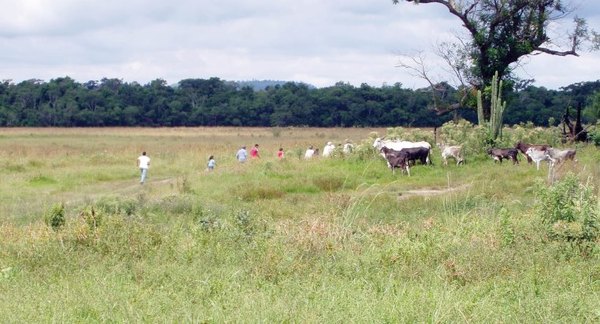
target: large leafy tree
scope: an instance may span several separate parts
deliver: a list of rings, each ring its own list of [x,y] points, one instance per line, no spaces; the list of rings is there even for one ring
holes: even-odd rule
[[[465,41],[461,43],[470,60],[471,64],[465,74],[471,76],[470,84],[476,89],[483,89],[490,84],[494,74],[498,72],[500,79],[505,79],[511,77],[511,65],[523,57],[531,54],[542,53],[553,55],[566,56],[570,55],[578,56],[578,52],[587,44],[593,49],[599,49],[600,35],[594,31],[589,29],[584,19],[575,16],[573,29],[568,32],[568,43],[559,48],[551,39],[547,31],[551,22],[568,16],[573,11],[560,0],[403,0],[418,4],[436,4],[445,6],[451,14],[459,19],[470,35],[470,41]],[[489,107],[486,107],[485,114],[489,117]],[[393,0],[394,5],[403,1]]]

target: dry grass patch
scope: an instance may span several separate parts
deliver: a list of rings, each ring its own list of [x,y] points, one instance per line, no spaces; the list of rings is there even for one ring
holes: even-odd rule
[[[344,244],[352,234],[350,230],[332,221],[330,217],[326,216],[314,216],[300,221],[288,220],[283,221],[277,224],[276,228],[276,232],[286,239],[291,245],[300,250],[318,254],[325,252],[330,252],[334,250],[340,250]]]

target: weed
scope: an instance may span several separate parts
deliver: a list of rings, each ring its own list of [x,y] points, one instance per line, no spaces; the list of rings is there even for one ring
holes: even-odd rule
[[[339,190],[343,188],[345,183],[345,179],[335,176],[321,176],[313,179],[312,181],[315,186],[326,192],[330,192]]]
[[[565,176],[562,180],[549,187],[538,184],[538,195],[539,202],[537,208],[537,214],[545,225],[548,237],[554,240],[571,243],[578,247],[584,252],[589,252],[589,249],[595,246],[595,241],[600,234],[600,199],[594,193],[594,189],[589,180],[586,184],[580,183],[580,181],[574,174],[570,173]]]
[[[191,184],[187,177],[186,176],[182,176],[177,178],[177,185],[178,191],[182,194],[189,194],[194,193],[194,191],[191,186]]]
[[[62,227],[64,226],[66,221],[65,218],[65,208],[63,203],[59,203],[53,205],[46,213],[44,217],[44,222],[45,220],[46,225],[50,226],[54,231],[58,231]]]
[[[506,208],[502,207],[499,212],[501,220],[500,221],[502,242],[503,246],[510,246],[514,244],[515,239],[515,235],[514,228],[511,222],[510,215]]]
[[[103,212],[107,214],[116,215],[125,215],[129,216],[134,214],[138,208],[138,204],[135,200],[126,198],[110,197],[104,197],[99,200],[95,203],[98,212]]]
[[[101,225],[102,220],[101,213],[98,213],[94,207],[93,205],[88,207],[87,207],[82,210],[79,215],[85,222],[89,227],[90,229],[95,230]]]

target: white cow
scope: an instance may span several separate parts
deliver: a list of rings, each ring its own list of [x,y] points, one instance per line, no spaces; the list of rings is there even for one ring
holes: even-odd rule
[[[464,163],[464,159],[462,156],[462,146],[447,146],[446,144],[442,143],[443,144],[438,144],[438,146],[442,152],[441,153],[444,165],[448,164],[447,160],[450,156],[456,160],[456,164],[459,165],[460,163]]]
[[[384,147],[397,151],[400,151],[405,148],[411,148],[422,147],[427,148],[431,153],[431,144],[425,141],[415,142],[406,141],[398,140],[387,140],[380,138],[376,138],[372,146],[377,149],[377,150],[385,159],[385,154],[380,150]],[[431,160],[428,154],[426,162],[431,165]]]
[[[347,155],[352,153],[354,149],[354,145],[352,144],[350,140],[346,140],[344,145],[343,146],[343,153]]]
[[[575,159],[576,151],[573,149],[569,149],[561,150],[553,148],[548,148],[545,152],[545,153],[549,159],[551,159],[553,163],[561,163],[568,159],[575,161]]]
[[[554,165],[554,161],[547,155],[547,150],[545,149],[541,149],[533,147],[531,147],[527,149],[526,154],[528,156],[536,163],[537,170],[539,170],[541,161],[548,161],[551,167]]]

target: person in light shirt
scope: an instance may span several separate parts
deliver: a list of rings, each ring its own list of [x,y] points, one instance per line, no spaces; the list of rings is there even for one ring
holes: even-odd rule
[[[236,155],[236,159],[241,163],[245,163],[247,159],[248,154],[246,150],[246,146],[242,146],[237,152]]]
[[[323,151],[323,157],[328,157],[332,155],[336,147],[335,146],[332,142],[328,142],[324,148]]]
[[[150,158],[147,156],[145,151],[143,151],[141,156],[138,157],[137,161],[137,165],[140,170],[141,173],[140,184],[144,184],[146,178],[150,163]]]
[[[304,158],[306,159],[310,159],[314,156],[315,152],[315,150],[314,150],[312,145],[311,144],[307,150],[306,150]]]

